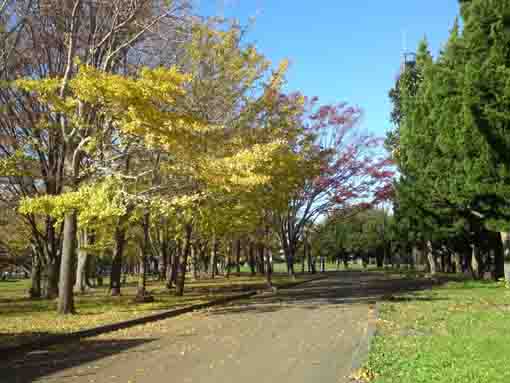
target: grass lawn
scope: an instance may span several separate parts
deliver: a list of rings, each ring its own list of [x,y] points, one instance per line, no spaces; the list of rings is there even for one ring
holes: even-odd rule
[[[0,347],[18,344],[32,340],[36,337],[52,334],[65,333],[136,318],[179,307],[204,302],[249,290],[263,288],[265,284],[265,278],[260,276],[252,277],[243,273],[239,276],[232,275],[229,280],[220,276],[212,280],[187,281],[186,289],[184,297],[177,297],[167,290],[162,282],[149,280],[147,288],[155,297],[155,302],[140,304],[131,303],[136,293],[136,283],[132,281],[127,283],[123,288],[121,297],[112,297],[108,295],[107,285],[109,281],[105,281],[105,287],[95,288],[83,295],[76,295],[76,304],[77,314],[70,316],[60,316],[55,313],[57,301],[37,300],[30,300],[26,298],[30,280],[6,281],[0,281]],[[293,282],[284,274],[274,274],[273,281],[276,286],[281,286]],[[308,279],[310,275],[298,276],[297,281]]]
[[[463,281],[450,283],[430,290],[414,294],[398,296],[381,303],[376,335],[372,344],[368,361],[362,372],[365,376],[372,377],[374,383],[444,383],[510,383],[510,290],[505,288],[503,283]]]

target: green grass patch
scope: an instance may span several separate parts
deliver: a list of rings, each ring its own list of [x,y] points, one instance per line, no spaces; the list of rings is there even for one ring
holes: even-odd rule
[[[61,316],[56,314],[57,301],[41,300],[31,300],[27,298],[27,291],[30,285],[30,280],[6,281],[0,283],[0,347],[23,343],[45,335],[67,333],[136,318],[194,304],[201,303],[255,289],[261,289],[265,287],[265,278],[258,275],[254,277],[244,274],[239,276],[233,275],[228,279],[219,276],[213,280],[187,281],[184,297],[176,297],[173,292],[166,289],[163,282],[152,280],[148,281],[147,289],[155,298],[155,302],[140,304],[132,303],[136,293],[136,283],[132,279],[123,287],[121,297],[110,297],[107,286],[109,281],[105,281],[106,286],[94,288],[82,295],[75,295],[77,315]],[[282,274],[274,274],[273,281],[276,286],[283,286],[294,281],[287,276]],[[310,275],[297,276],[297,281],[309,279]]]
[[[403,383],[506,383],[510,382],[510,301],[510,290],[506,289],[502,283],[459,281],[414,294],[398,296],[394,299],[381,303],[376,336],[373,341],[368,361],[365,366],[370,375],[375,374],[374,383],[398,382]]]

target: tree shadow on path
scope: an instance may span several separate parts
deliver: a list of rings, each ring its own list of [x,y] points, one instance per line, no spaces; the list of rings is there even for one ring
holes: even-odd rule
[[[26,383],[33,382],[44,377],[63,370],[93,362],[97,362],[106,357],[153,342],[156,339],[139,339],[127,340],[123,339],[121,340],[89,340],[58,346],[56,348],[28,354],[17,359],[6,362],[0,362],[0,381],[3,383]],[[94,370],[94,366],[89,366],[82,371],[77,372],[67,378],[71,378],[79,376],[95,375]],[[50,381],[58,382],[64,377],[59,375],[59,378]]]
[[[427,279],[395,278],[389,277],[381,273],[349,271],[351,272],[330,272],[328,278],[307,283],[295,288],[281,290],[276,294],[261,294],[250,299],[234,303],[211,311],[210,315],[222,315],[246,313],[268,313],[295,307],[310,309],[318,309],[326,305],[355,304],[369,304],[385,300],[398,301],[421,300],[439,300],[443,298],[436,298],[415,296],[399,297],[394,296],[428,289],[438,285],[438,281]]]

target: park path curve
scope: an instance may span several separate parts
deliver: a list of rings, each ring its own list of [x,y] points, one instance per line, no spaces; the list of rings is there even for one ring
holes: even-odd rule
[[[381,295],[417,287],[414,281],[390,280],[381,274],[357,272],[331,272],[328,278],[311,282],[292,289],[279,291],[276,295],[261,296],[228,305],[111,333],[54,348],[46,352],[32,354],[0,366],[0,382],[7,383],[50,382],[61,383],[238,383],[305,382],[337,383],[348,382],[350,373],[366,353],[374,317],[373,302]]]

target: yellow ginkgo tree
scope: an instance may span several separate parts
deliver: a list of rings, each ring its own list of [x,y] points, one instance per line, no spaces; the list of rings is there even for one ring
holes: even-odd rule
[[[66,183],[65,192],[58,202],[66,202],[74,197],[84,176],[93,170],[95,155],[99,144],[104,143],[116,136],[121,140],[123,135],[137,135],[142,137],[147,146],[156,145],[161,146],[169,150],[183,150],[188,137],[194,133],[194,129],[200,130],[205,128],[203,124],[189,116],[176,112],[175,108],[178,98],[184,94],[183,85],[190,79],[189,75],[182,74],[175,68],[142,69],[136,77],[128,77],[102,72],[89,66],[81,65],[76,76],[66,82],[66,89],[62,93],[62,79],[56,78],[34,79],[21,79],[16,82],[18,87],[24,91],[35,93],[41,102],[47,105],[49,113],[61,121],[60,128],[64,139]],[[74,307],[72,288],[77,229],[77,207],[67,210],[63,220],[63,244],[61,266],[59,296],[59,313],[73,313]]]

